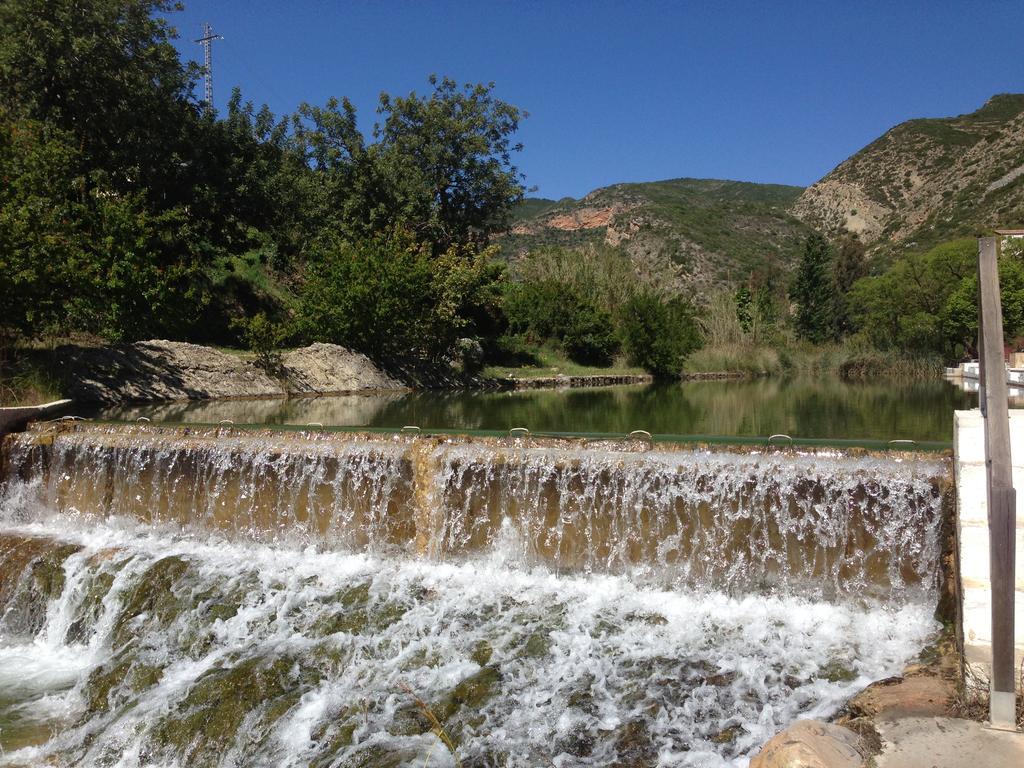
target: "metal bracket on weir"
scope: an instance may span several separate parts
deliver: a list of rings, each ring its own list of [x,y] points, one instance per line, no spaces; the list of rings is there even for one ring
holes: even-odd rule
[[[59,418],[58,421],[66,422],[71,421],[83,421],[87,420],[83,417],[73,415],[67,415]]]
[[[151,419],[147,417],[143,416],[141,416],[136,419],[136,423],[151,423]]]
[[[894,446],[898,446],[917,447],[917,441],[912,439],[894,439],[887,442],[887,448],[891,448]]]
[[[317,428],[322,429],[324,428],[324,424],[320,422],[311,422],[306,424],[307,427],[313,427]]]
[[[421,435],[422,431],[420,427],[415,425],[404,425],[400,430],[399,434],[411,434],[417,436],[417,437]]]
[[[776,438],[784,439],[789,441],[789,447],[794,447],[794,441],[792,437],[786,434],[782,433],[778,433],[770,436],[767,440],[767,445],[771,446]]]
[[[530,436],[530,429],[523,427],[517,427],[509,429],[508,436],[515,439],[528,439]]]
[[[234,426],[234,422],[230,419],[223,419],[218,422],[218,425]]]
[[[629,433],[628,438],[632,440],[641,440],[647,443],[648,447],[653,447],[654,441],[651,433],[645,430],[641,430],[634,430]]]

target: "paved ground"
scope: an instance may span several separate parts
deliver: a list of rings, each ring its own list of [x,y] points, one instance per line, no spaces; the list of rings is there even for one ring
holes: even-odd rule
[[[880,723],[876,726],[885,743],[884,751],[873,759],[877,768],[1024,768],[1024,733],[1013,733],[991,730],[976,722],[942,717],[908,717]]]

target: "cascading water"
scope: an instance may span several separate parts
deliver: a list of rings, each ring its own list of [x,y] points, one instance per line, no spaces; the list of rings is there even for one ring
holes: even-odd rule
[[[933,633],[947,463],[936,459],[639,450],[639,445],[409,439],[386,437],[81,427],[49,433],[43,429],[7,438],[0,496],[0,765],[498,766],[741,765],[772,734],[799,716],[827,716],[859,686],[899,671]]]

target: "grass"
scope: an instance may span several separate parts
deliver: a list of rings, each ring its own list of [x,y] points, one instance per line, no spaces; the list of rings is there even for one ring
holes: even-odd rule
[[[31,354],[18,357],[14,362],[0,362],[0,407],[8,407],[40,404],[57,400],[62,398],[60,379],[46,355]]]
[[[934,378],[941,374],[943,367],[941,358],[897,353],[861,348],[854,344],[831,344],[819,345],[801,344],[770,346],[738,343],[700,349],[687,359],[684,370],[688,372],[738,372],[753,375],[836,375],[849,380],[884,378],[909,379]]]
[[[509,378],[527,379],[565,375],[574,376],[597,375],[642,375],[646,373],[642,368],[628,365],[624,359],[618,357],[610,367],[600,367],[581,365],[570,360],[563,355],[549,348],[541,347],[531,351],[537,361],[538,365],[502,366],[487,366],[482,374],[487,378]]]

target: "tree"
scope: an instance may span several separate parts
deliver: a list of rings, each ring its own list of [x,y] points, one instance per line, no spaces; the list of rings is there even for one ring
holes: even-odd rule
[[[831,250],[826,240],[818,234],[812,234],[806,242],[790,297],[797,305],[795,325],[798,336],[815,343],[820,343],[829,339],[832,334],[831,313],[834,306],[834,290],[831,271]]]
[[[851,234],[844,237],[839,246],[833,266],[834,298],[833,319],[833,330],[836,337],[840,338],[853,332],[847,304],[847,295],[856,281],[867,275],[868,270],[865,247],[856,235]]]
[[[678,376],[687,355],[700,346],[699,335],[693,317],[692,309],[679,298],[665,303],[655,295],[641,292],[637,294],[624,305],[621,315],[621,330],[624,349],[631,364],[640,366],[657,377],[669,377]]]
[[[899,259],[883,274],[861,278],[854,284],[847,297],[852,327],[875,347],[921,353],[936,353],[952,359],[961,355],[966,347],[973,345],[977,327],[976,240],[964,239],[939,245],[924,253],[913,253]],[[1017,321],[1005,311],[1015,305],[1013,282],[1008,272],[1004,296],[1004,323],[1011,329]],[[1000,264],[1001,275],[1007,268],[1003,259]]]
[[[407,98],[381,94],[378,112],[384,119],[375,129],[375,152],[386,188],[394,192],[396,214],[419,237],[430,240],[442,251],[451,245],[477,241],[486,242],[488,234],[507,225],[513,206],[523,198],[522,176],[512,161],[512,155],[523,148],[511,138],[527,113],[494,97],[494,83],[467,85],[460,89],[454,80],[432,76],[428,80],[435,91],[425,98],[413,92]]]
[[[452,246],[440,256],[434,256],[430,244],[417,241],[409,232],[399,230],[352,243],[340,242],[320,256],[304,289],[297,324],[299,335],[307,341],[324,341],[346,345],[379,360],[411,358],[438,362],[460,336],[476,336],[475,319],[495,312],[500,298],[501,267],[493,261],[494,249],[478,250],[468,246]]]

